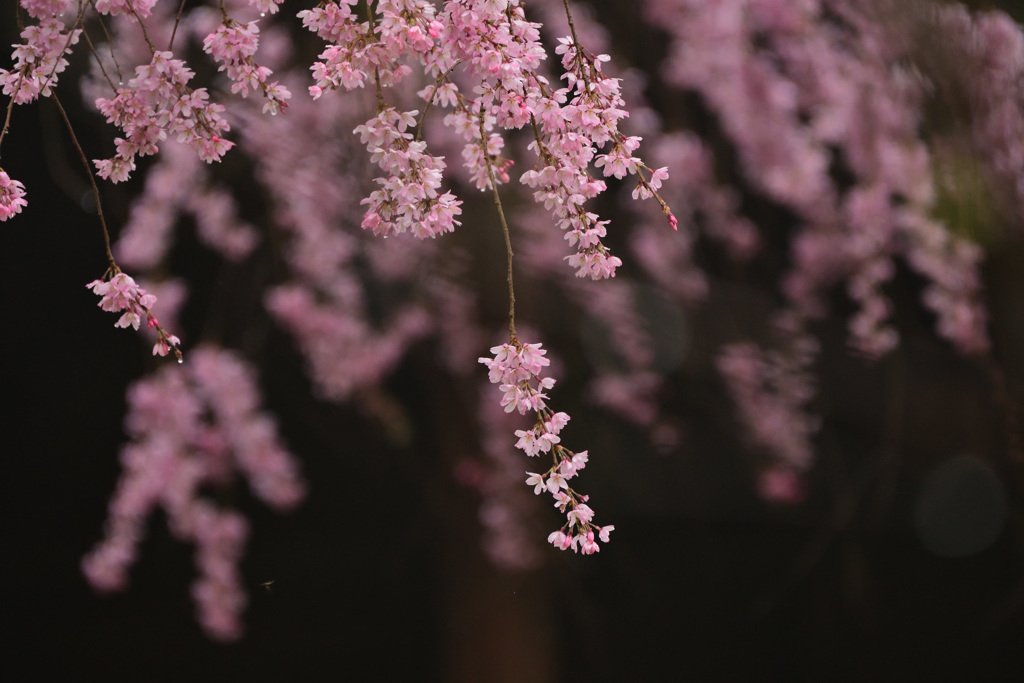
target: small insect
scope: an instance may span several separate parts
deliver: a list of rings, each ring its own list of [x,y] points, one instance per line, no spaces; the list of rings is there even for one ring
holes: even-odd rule
[[[267,592],[271,592],[271,587],[275,580],[270,580],[259,584],[261,588],[262,587],[265,588]]]

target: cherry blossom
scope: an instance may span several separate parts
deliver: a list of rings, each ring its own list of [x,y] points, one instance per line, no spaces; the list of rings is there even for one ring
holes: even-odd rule
[[[267,100],[263,108],[264,113],[278,114],[288,106],[287,101],[292,95],[287,88],[276,81],[270,83],[266,82],[272,72],[269,68],[257,65],[252,58],[258,47],[259,28],[255,20],[244,25],[229,19],[213,33],[207,36],[203,43],[203,50],[212,56],[220,65],[219,70],[224,71],[232,83],[231,92],[247,97],[250,89],[254,91],[261,90]],[[271,4],[276,10],[277,4]]]
[[[137,331],[145,315],[148,327],[154,329],[158,335],[158,340],[153,349],[153,355],[165,356],[173,352],[179,363],[183,361],[179,346],[181,341],[177,336],[167,333],[150,310],[156,304],[156,297],[137,285],[135,280],[113,266],[103,278],[90,283],[86,286],[102,298],[98,304],[103,310],[110,312],[125,311],[114,326],[124,328],[131,327]]]
[[[21,212],[23,207],[27,205],[24,186],[21,182],[10,178],[6,172],[0,170],[0,221],[4,221]]]
[[[222,114],[224,106],[210,102],[206,88],[191,90],[186,84],[195,76],[182,60],[175,59],[170,51],[154,52],[151,63],[136,67],[136,76],[118,90],[114,99],[99,98],[95,104],[109,122],[119,127],[127,137],[114,139],[118,151],[114,158],[94,161],[99,176],[112,182],[123,182],[136,169],[135,157],[157,154],[160,143],[170,135],[191,147],[202,160],[209,163],[220,159],[234,144],[222,136],[230,129]]]
[[[846,301],[846,344],[867,363],[902,344],[891,290],[904,270],[921,279],[920,301],[938,334],[965,357],[993,361],[981,269],[989,244],[955,221],[943,204],[958,193],[957,168],[976,168],[1000,221],[1018,231],[1024,195],[1024,34],[1008,16],[947,3],[890,22],[876,4],[839,0],[640,0],[636,13],[664,37],[665,58],[653,76],[611,57],[617,47],[587,8],[558,0],[338,0],[283,17],[277,0],[178,5],[147,0],[19,0],[28,17],[0,83],[8,104],[1,145],[14,109],[67,87],[69,56],[96,18],[104,22],[106,42],[90,29],[91,75],[82,81],[86,98],[118,132],[87,173],[116,184],[145,173],[125,224],[105,233],[109,270],[89,286],[119,326],[156,334],[152,354],[181,358],[180,343],[152,314],[158,290],[166,311],[189,295],[173,276],[172,250],[184,225],[240,278],[252,301],[220,300],[230,330],[202,330],[257,348],[263,335],[232,327],[248,304],[292,341],[318,398],[352,405],[397,433],[384,382],[421,341],[452,383],[469,383],[486,334],[483,285],[471,249],[500,226],[508,255],[509,339],[480,360],[500,395],[481,401],[474,416],[477,460],[458,466],[459,475],[480,492],[484,550],[505,567],[534,568],[544,558],[530,523],[545,492],[566,521],[546,538],[553,547],[593,555],[616,527],[596,525],[589,500],[572,486],[590,462],[589,451],[570,451],[570,416],[548,406],[555,383],[546,349],[516,336],[514,275],[536,281],[519,305],[520,318],[532,319],[537,300],[557,301],[598,322],[620,364],[590,372],[584,397],[648,435],[672,430],[662,411],[673,368],[658,367],[654,338],[635,302],[645,286],[685,313],[766,271],[773,282],[760,318],[715,349],[714,329],[698,331],[735,409],[743,439],[757,456],[755,488],[766,499],[796,504],[805,496],[818,435],[815,325]],[[242,514],[209,501],[199,491],[226,486],[236,470],[268,505],[287,509],[303,497],[298,468],[278,440],[273,420],[259,409],[258,381],[238,353],[205,348],[184,366],[162,364],[130,392],[123,476],[112,501],[108,534],[83,565],[90,582],[103,589],[122,587],[150,510],[163,506],[176,536],[196,543],[197,580],[192,589],[203,628],[220,639],[237,637],[245,597],[237,564],[250,529]],[[0,169],[0,221],[28,211],[24,186]],[[937,126],[931,118],[948,88],[967,105]],[[493,199],[498,221],[482,220],[475,196]],[[920,35],[937,35],[944,54],[930,54]],[[647,99],[682,103],[683,112],[658,110]],[[300,21],[314,46],[293,40]],[[230,152],[233,160],[221,175],[213,169]]]
[[[64,57],[78,41],[81,34],[81,29],[67,31],[64,23],[55,17],[59,6],[54,6],[54,15],[40,16],[40,23],[27,26],[21,33],[24,44],[16,45],[13,55],[15,67],[11,70],[0,69],[0,83],[4,94],[12,97],[14,102],[20,104],[29,103],[41,96],[48,97],[58,83],[58,76],[68,67],[68,62]],[[44,8],[32,7],[37,11]]]
[[[568,483],[587,465],[588,451],[573,452],[561,445],[559,434],[571,418],[564,412],[552,413],[545,401],[548,395],[541,391],[553,388],[555,379],[541,376],[550,363],[541,344],[530,344],[514,339],[509,343],[491,347],[492,358],[480,358],[479,362],[487,367],[490,383],[497,384],[504,393],[501,403],[507,413],[516,410],[522,415],[532,411],[537,417],[537,422],[533,429],[515,431],[520,438],[516,445],[529,456],[537,456],[542,452],[551,454],[553,464],[545,473],[527,472],[526,485],[533,486],[536,496],[546,491],[556,499],[555,506],[566,515],[567,522],[560,530],[550,535],[548,539],[554,546],[564,550],[570,547],[576,552],[592,554],[601,550],[594,540],[593,529],[610,531],[613,526],[601,527],[592,524],[594,512],[586,503],[589,498],[576,492]],[[607,532],[599,536],[605,543],[608,539]]]

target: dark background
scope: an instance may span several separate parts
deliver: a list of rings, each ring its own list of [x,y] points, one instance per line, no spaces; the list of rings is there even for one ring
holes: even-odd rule
[[[844,353],[842,320],[824,321],[819,408],[825,421],[808,500],[794,507],[773,507],[754,496],[751,464],[736,437],[731,405],[702,358],[711,352],[695,340],[694,360],[679,372],[671,406],[685,416],[686,439],[675,452],[654,453],[635,433],[583,405],[576,406],[580,436],[611,453],[604,474],[588,470],[601,514],[618,528],[601,554],[588,558],[546,550],[543,569],[518,575],[492,567],[478,550],[477,497],[452,481],[458,409],[475,410],[457,390],[440,383],[429,344],[416,348],[387,388],[408,408],[415,438],[399,447],[352,409],[311,400],[300,362],[283,334],[271,333],[262,372],[265,394],[311,486],[307,501],[291,515],[275,515],[242,494],[239,504],[253,525],[242,569],[250,596],[245,637],[233,645],[208,642],[193,618],[191,549],[172,539],[161,516],[155,515],[126,593],[102,597],[90,590],[78,569],[82,557],[100,537],[108,500],[118,476],[125,387],[152,362],[135,335],[116,329],[85,286],[106,268],[98,224],[79,199],[86,189],[52,103],[16,108],[2,152],[5,169],[28,187],[29,208],[1,226],[3,330],[0,385],[4,394],[0,608],[8,633],[0,652],[4,680],[216,681],[330,680],[1019,680],[1024,673],[1024,533],[1018,404],[1024,335],[1021,239],[1008,238],[986,266],[995,348],[992,364],[961,359],[930,332],[933,321],[915,303],[921,284],[902,274],[893,292],[905,345],[887,360],[869,365]],[[714,330],[718,301],[713,299],[690,320],[692,330]],[[933,506],[948,513],[939,526],[915,525],[915,512]],[[106,191],[114,226],[129,188]],[[987,533],[992,541],[971,553],[956,552]],[[197,248],[184,262],[202,268],[208,258]]]

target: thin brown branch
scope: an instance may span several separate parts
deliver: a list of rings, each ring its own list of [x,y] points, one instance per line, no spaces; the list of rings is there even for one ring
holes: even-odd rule
[[[135,18],[139,25],[142,34],[150,50],[151,55],[155,55],[156,49],[154,44],[148,34],[145,24],[142,19],[138,14],[133,5],[131,0],[127,0],[127,5],[131,13]]]
[[[379,69],[375,67],[374,72],[375,89],[376,93],[377,107],[377,112],[378,114],[386,109],[387,105],[384,99],[382,87],[379,75]]]
[[[177,13],[175,21],[168,44],[168,51],[172,50],[176,32],[181,20],[186,2],[186,0],[182,0]]]
[[[417,128],[415,138],[418,142],[422,137],[422,128],[427,112],[432,105],[438,89],[460,62],[457,62],[437,79],[433,86],[433,91],[428,99],[417,124]]]
[[[82,35],[85,39],[90,51],[95,59],[96,63],[100,67],[101,72],[113,91],[116,92],[117,88],[108,74],[98,53],[91,39],[83,27]]]
[[[509,329],[510,341],[514,343],[517,339],[515,324],[515,298],[513,278],[513,254],[510,237],[510,233],[504,213],[493,169],[493,163],[491,155],[487,153],[486,144],[486,136],[482,113],[479,120],[479,128],[486,166],[495,204],[503,232],[506,247],[507,261],[507,282],[509,301]]]
[[[110,268],[118,268],[112,252],[109,233],[103,212],[99,190],[90,164],[74,132],[73,127],[67,115],[56,94],[54,92],[52,97],[63,119],[71,139],[85,168],[90,183],[92,187],[103,237],[106,254]]]
[[[578,39],[569,5],[568,0],[563,0],[563,4],[571,34],[573,39],[574,45],[578,50],[580,47],[580,43]]]
[[[8,105],[3,126],[0,130],[0,149],[2,149],[2,141],[8,131],[13,108],[25,74],[28,68],[27,63],[20,71],[18,80]]]
[[[120,67],[113,49],[114,41],[103,19],[103,16],[97,10],[96,14],[96,18],[106,38],[109,52],[116,69],[119,83],[123,83],[123,78]],[[89,0],[89,3],[95,11],[95,0]]]

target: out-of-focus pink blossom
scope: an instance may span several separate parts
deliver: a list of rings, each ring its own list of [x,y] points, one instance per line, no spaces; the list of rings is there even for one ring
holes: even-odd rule
[[[222,486],[231,481],[230,474],[236,469],[246,476],[256,496],[275,508],[287,509],[296,505],[304,496],[304,486],[295,461],[280,442],[273,421],[260,410],[256,383],[250,368],[235,354],[210,347],[195,350],[188,364],[167,366],[138,382],[130,389],[126,429],[132,439],[122,452],[123,473],[111,503],[105,538],[83,559],[83,572],[95,588],[106,591],[124,589],[150,512],[162,507],[174,535],[196,543],[196,563],[199,575],[191,588],[201,625],[216,639],[233,640],[242,634],[240,615],[246,601],[238,566],[249,527],[240,513],[218,507],[199,493],[203,486]]]

